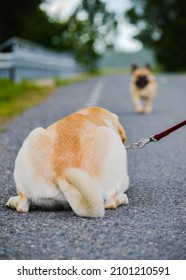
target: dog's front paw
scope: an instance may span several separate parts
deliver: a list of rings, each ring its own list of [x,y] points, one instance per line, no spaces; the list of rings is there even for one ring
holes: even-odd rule
[[[117,201],[118,207],[120,205],[124,205],[129,203],[129,201],[127,195],[123,193],[119,193],[117,197]]]
[[[136,108],[136,113],[140,114],[144,113],[144,108],[140,107],[138,108]]]
[[[14,209],[16,209],[18,202],[17,204],[18,196],[13,196],[12,198],[11,196],[6,204],[7,207]]]
[[[149,114],[152,113],[152,108],[145,108],[144,111],[145,114]]]
[[[10,208],[18,210],[16,211],[20,213],[25,213],[29,212],[29,206],[30,204],[27,198],[21,199],[20,196],[12,196],[14,197],[10,197],[10,198],[6,204],[6,206]]]
[[[116,209],[118,206],[127,204],[129,203],[127,195],[123,193],[118,193],[118,194],[106,199],[105,205],[105,209]]]

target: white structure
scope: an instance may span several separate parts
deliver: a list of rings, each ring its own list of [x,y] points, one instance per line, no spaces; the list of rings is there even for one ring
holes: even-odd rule
[[[68,76],[84,71],[76,62],[72,54],[65,52],[62,53],[49,50],[37,44],[19,38],[13,37],[0,45],[0,78],[9,78],[15,81],[19,81],[25,78],[30,78],[53,77],[53,76],[64,77]]]

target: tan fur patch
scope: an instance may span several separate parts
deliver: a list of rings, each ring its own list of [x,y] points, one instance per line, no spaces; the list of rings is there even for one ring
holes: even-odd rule
[[[93,175],[99,175],[101,172],[102,158],[107,155],[103,154],[105,150],[105,146],[104,139],[100,139],[97,128],[103,126],[107,126],[104,120],[104,116],[111,120],[121,136],[123,142],[126,138],[124,130],[118,120],[114,118],[110,112],[101,108],[97,107],[92,107],[90,108],[84,109],[65,118],[61,120],[50,126],[47,130],[55,133],[55,139],[53,145],[53,155],[51,159],[53,163],[54,169],[56,175],[61,177],[65,170],[71,167],[82,168],[87,171]]]
[[[87,169],[95,174],[99,173],[97,166],[91,160],[91,156],[89,152],[94,144],[95,140],[92,136],[93,131],[100,125],[100,120],[96,119],[90,120],[89,117],[78,113],[71,115],[56,123],[48,129],[54,129],[56,132],[56,138],[54,144],[54,150],[53,159],[54,169],[57,176],[61,176],[63,174],[64,170],[73,167],[79,168],[84,167],[86,171]]]

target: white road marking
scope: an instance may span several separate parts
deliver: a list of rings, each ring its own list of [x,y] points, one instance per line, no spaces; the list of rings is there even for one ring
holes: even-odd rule
[[[93,89],[91,94],[89,98],[85,104],[85,108],[86,107],[96,106],[97,105],[101,95],[103,87],[104,87],[105,81],[106,80],[102,79],[99,81],[98,82]]]

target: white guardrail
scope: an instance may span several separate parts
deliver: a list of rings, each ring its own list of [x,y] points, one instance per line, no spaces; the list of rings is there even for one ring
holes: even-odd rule
[[[9,78],[15,81],[19,81],[25,78],[36,78],[57,76],[62,77],[68,76],[82,72],[83,70],[76,62],[74,58],[71,54],[67,53],[60,53],[49,51],[37,45],[26,41],[21,39],[13,39],[8,43],[13,45],[12,52],[0,52],[0,78]]]

